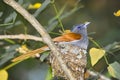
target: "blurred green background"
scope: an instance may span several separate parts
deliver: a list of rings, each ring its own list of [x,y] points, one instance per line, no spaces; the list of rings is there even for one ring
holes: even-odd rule
[[[77,24],[86,22],[87,21],[91,22],[91,23],[88,28],[88,32],[90,37],[91,37],[95,40],[103,47],[104,47],[115,42],[120,42],[120,17],[118,17],[114,16],[114,12],[117,12],[120,8],[120,0],[75,0],[55,0],[56,8],[57,6],[58,11],[61,11],[62,8],[63,10],[63,7],[66,3],[66,6],[63,12],[62,13],[61,17],[64,16],[66,16],[62,18],[62,22],[65,29],[72,29],[73,26]],[[35,29],[19,14],[18,13],[16,14],[13,9],[9,6],[5,4],[1,1],[0,4],[0,25],[1,23],[0,29],[0,33],[1,35],[8,34],[18,34],[25,33],[33,35],[39,36],[39,35]],[[39,61],[35,59],[30,59],[22,62],[9,70],[10,75],[9,76],[9,80],[45,80],[46,75],[49,67],[46,63],[42,62],[42,63]],[[48,1],[48,4],[45,9],[40,12],[36,17],[39,21],[48,31],[52,37],[56,36],[58,35],[53,35],[51,32],[59,33],[59,29],[60,31],[61,29],[60,25],[55,24],[56,20],[54,19],[53,19],[56,15],[56,14],[52,5],[49,1],[46,0],[46,5]],[[33,4],[39,2],[43,4],[45,0],[17,0],[22,6],[28,10],[31,14],[36,14],[34,13],[38,10],[36,9],[29,9],[27,8],[29,4]],[[24,43],[27,44],[30,49],[35,49],[43,45],[42,43],[33,41],[15,40],[14,39],[15,44],[14,45],[17,44],[19,46]],[[13,45],[13,44],[5,40],[0,40],[0,55],[2,55],[5,50],[4,48],[7,46]],[[102,63],[103,67],[97,68],[98,71],[101,71],[105,69],[104,62],[104,60]],[[2,67],[1,68],[9,64],[10,63],[9,61],[0,65]],[[90,42],[89,48],[95,46],[94,44]],[[71,11],[75,9],[77,9],[75,11],[71,12]],[[70,13],[69,15],[64,15],[67,14]],[[13,24],[8,24],[6,23],[11,23]],[[3,24],[7,24],[8,25],[3,25]],[[51,24],[50,22],[51,20]]]

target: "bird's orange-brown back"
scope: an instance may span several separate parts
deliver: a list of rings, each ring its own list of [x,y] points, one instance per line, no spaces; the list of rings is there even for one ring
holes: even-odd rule
[[[80,34],[74,33],[70,32],[72,33],[67,33],[61,36],[54,38],[53,41],[58,42],[67,42],[77,40],[81,39],[82,36]]]

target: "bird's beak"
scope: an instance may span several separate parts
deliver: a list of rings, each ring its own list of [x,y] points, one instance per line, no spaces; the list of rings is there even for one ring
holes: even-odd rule
[[[92,22],[85,22],[84,25],[87,29],[87,26]]]

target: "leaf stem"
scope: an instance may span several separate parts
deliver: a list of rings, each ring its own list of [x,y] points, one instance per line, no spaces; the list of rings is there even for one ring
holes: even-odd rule
[[[105,59],[107,65],[109,65],[109,63],[107,59],[106,55],[104,55],[104,59]]]
[[[22,61],[17,61],[13,63],[10,64],[3,69],[6,70],[7,70],[12,67],[21,62],[23,61],[21,60]]]
[[[51,0],[51,2],[55,11],[56,15],[59,14],[55,4],[55,0]],[[61,27],[63,32],[64,32],[64,27],[60,18],[58,17],[60,16],[56,16],[59,23]]]
[[[101,46],[94,40],[92,39],[94,38],[89,37],[89,40],[93,42],[97,47],[101,49]]]

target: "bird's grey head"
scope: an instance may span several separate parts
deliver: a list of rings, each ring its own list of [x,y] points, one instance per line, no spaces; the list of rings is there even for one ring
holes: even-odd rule
[[[91,23],[89,22],[85,22],[85,23],[77,25],[74,27],[73,26],[72,32],[81,34],[84,33],[84,30],[85,32],[88,25],[89,24]]]
[[[82,35],[82,38],[80,40],[72,41],[71,45],[72,44],[76,46],[78,46],[83,49],[87,49],[89,43],[88,39],[87,30],[86,28],[89,26],[87,25],[91,23],[89,22],[85,22],[84,24],[80,24],[74,27],[72,31],[72,32]]]

